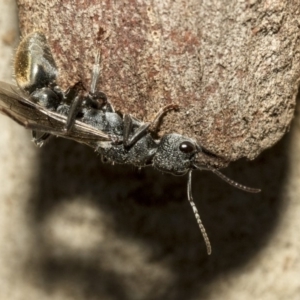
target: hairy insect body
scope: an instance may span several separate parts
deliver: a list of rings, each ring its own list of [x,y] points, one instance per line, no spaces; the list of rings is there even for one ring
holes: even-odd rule
[[[113,137],[117,137],[118,139],[122,139],[123,130],[124,126],[123,125],[123,121],[120,115],[114,112],[110,112],[104,111],[97,109],[84,109],[79,112],[79,115],[82,114],[82,117],[77,117],[77,119],[98,129],[104,132]]]
[[[98,144],[96,151],[100,153],[104,161],[112,163],[125,164],[130,164],[139,167],[139,168],[151,165],[153,156],[154,156],[157,149],[157,145],[149,134],[148,134],[135,143],[135,145],[129,148],[125,148],[123,144],[116,144],[104,142]]]
[[[158,139],[154,138],[149,128],[157,129],[161,119],[166,112],[175,108],[174,104],[162,108],[151,122],[145,123],[127,114],[122,116],[115,112],[111,104],[103,92],[96,90],[98,79],[100,75],[99,58],[98,56],[93,71],[90,90],[86,90],[80,81],[64,92],[57,86],[56,81],[58,71],[45,37],[41,32],[35,32],[24,38],[17,51],[15,65],[16,80],[21,91],[14,86],[0,82],[0,111],[7,115],[20,124],[33,131],[34,142],[38,145],[42,145],[46,139],[53,135],[69,138],[92,147],[102,156],[103,160],[111,163],[130,164],[140,167],[151,166],[161,171],[177,175],[188,174],[187,194],[198,224],[205,241],[208,254],[212,253],[209,240],[192,197],[191,184],[193,170],[210,170],[230,184],[245,191],[252,192],[259,192],[259,190],[246,187],[233,181],[208,164],[200,165],[197,161],[197,155],[204,153],[210,155],[196,141],[188,137],[174,133],[167,134]]]
[[[129,164],[139,167],[151,166],[161,171],[171,173],[175,175],[185,175],[193,166],[195,156],[201,149],[194,140],[175,133],[165,135],[159,140],[154,139],[149,131],[145,130],[139,139],[130,145],[126,146],[126,142],[124,139],[124,133],[126,126],[130,134],[125,139],[131,140],[140,129],[147,124],[134,119],[129,116],[123,119],[117,113],[104,111],[97,109],[89,109],[85,108],[78,114],[82,116],[77,119],[94,127],[102,131],[111,137],[112,141],[98,142],[96,147],[96,151],[101,154],[104,161],[112,163]],[[187,143],[192,145],[190,150],[184,152],[180,150],[180,145]],[[128,120],[130,118],[130,125],[125,124]]]
[[[93,109],[82,109],[82,116],[79,120],[92,126],[102,131],[111,137],[112,141],[99,141],[95,147],[97,152],[101,154],[103,161],[111,163],[124,164],[131,164],[140,167],[151,166],[153,157],[155,154],[159,143],[154,140],[149,132],[145,134],[131,146],[126,147],[124,144],[124,121],[119,114],[113,112],[109,112]],[[131,131],[127,139],[133,138],[134,134],[144,123],[135,121],[130,130]]]

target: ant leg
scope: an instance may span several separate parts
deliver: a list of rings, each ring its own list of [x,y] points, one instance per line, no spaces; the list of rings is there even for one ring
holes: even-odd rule
[[[51,134],[47,133],[43,133],[42,131],[38,137],[38,131],[33,130],[32,132],[32,136],[33,140],[32,140],[38,147],[42,147],[45,142],[51,137]]]
[[[90,91],[89,92],[88,99],[91,103],[86,103],[87,106],[90,106],[96,109],[101,109],[107,112],[115,112],[111,104],[108,102],[106,94],[100,91],[96,90],[100,75],[101,71],[100,64],[100,53],[98,52],[95,59],[95,63],[93,67],[91,83]]]
[[[101,109],[102,106],[108,103],[106,95],[103,92],[97,91],[95,93],[93,85],[95,84],[95,79],[92,79],[92,85],[91,90],[87,96],[83,95],[85,90],[83,86],[82,82],[78,82],[66,92],[66,102],[71,103],[69,111],[67,115],[67,120],[65,128],[65,132],[69,132],[74,124],[80,108],[88,108]]]
[[[170,104],[160,109],[150,124],[150,125],[153,129],[154,132],[157,132],[158,130],[158,128],[162,120],[162,119],[166,112],[171,111],[169,110],[174,110],[178,109],[178,105],[176,104]]]
[[[106,94],[100,91],[96,91],[96,87],[99,79],[100,73],[100,55],[98,54],[96,58],[95,64],[93,68],[90,91],[87,96],[84,96],[83,93],[85,89],[81,81],[77,83],[66,92],[66,102],[69,103],[71,102],[70,109],[68,115],[66,124],[65,129],[66,132],[69,132],[74,124],[77,115],[79,111],[80,107],[87,108],[101,109],[107,111],[114,112],[114,111],[111,105],[107,100]]]
[[[93,94],[96,92],[96,88],[99,80],[101,70],[100,69],[100,53],[98,52],[95,58],[95,63],[93,67],[92,74],[91,85],[90,89],[90,93]]]
[[[81,81],[79,81],[67,90],[65,93],[64,101],[65,105],[61,105],[57,111],[57,112],[62,114],[67,115],[67,121],[64,128],[65,132],[69,132],[74,124],[76,116],[78,112],[80,106],[82,106],[83,98],[82,94],[84,90],[84,87]]]
[[[64,102],[68,105],[71,105],[73,101],[73,99],[81,92],[79,91],[84,91],[85,89],[82,82],[80,81],[79,81],[73,85],[66,90],[65,95],[63,98],[64,99],[63,102]]]
[[[133,145],[140,139],[145,135],[146,135],[148,131],[150,126],[154,127],[154,131],[157,131],[158,126],[162,118],[166,112],[173,109],[177,109],[179,107],[176,105],[170,104],[160,109],[159,111],[156,115],[153,121],[149,123],[146,123],[140,126],[129,139],[129,136],[132,130],[133,125],[133,121],[134,119],[129,115],[125,115],[124,118],[123,143],[125,148],[126,147],[130,147]]]
[[[76,120],[76,117],[78,113],[79,109],[82,105],[83,99],[82,93],[79,93],[74,99],[70,107],[69,113],[68,114],[66,123],[64,131],[65,130],[66,132],[70,132],[70,131],[74,124]]]
[[[124,118],[123,141],[124,147],[127,148],[131,147],[133,145],[147,133],[150,125],[150,123],[146,123],[140,126],[134,134],[129,139],[130,132],[131,134],[134,123],[133,125],[133,117],[125,113]]]

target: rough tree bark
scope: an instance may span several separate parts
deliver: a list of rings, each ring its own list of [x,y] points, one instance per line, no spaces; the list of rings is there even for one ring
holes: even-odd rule
[[[110,0],[66,1],[18,0],[19,5],[21,32],[25,34],[37,30],[42,30],[47,36],[60,70],[59,84],[66,88],[80,79],[88,86],[95,55],[100,51],[102,60],[102,75],[99,87],[105,92],[117,110],[123,113],[130,113],[143,120],[148,120],[163,106],[170,103],[177,103],[181,106],[179,112],[170,112],[164,119],[161,129],[161,134],[165,132],[179,132],[195,139],[206,148],[229,161],[233,161],[243,157],[252,159],[279,140],[287,130],[293,116],[300,72],[300,47],[299,0],[286,1],[280,0],[259,1],[251,0],[236,1],[200,0],[177,1],[165,0],[134,0],[114,1]]]

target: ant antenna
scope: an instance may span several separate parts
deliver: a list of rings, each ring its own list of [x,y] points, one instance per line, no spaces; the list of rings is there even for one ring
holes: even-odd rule
[[[223,180],[234,187],[247,192],[252,193],[258,193],[262,191],[259,189],[248,187],[238,183],[231,179],[226,176],[222,173],[216,169],[208,165],[204,166],[209,170],[211,171]],[[200,168],[196,166],[195,166],[198,170]]]
[[[187,193],[188,199],[192,208],[198,224],[206,245],[208,255],[210,255],[212,251],[210,241],[204,226],[201,220],[200,215],[193,200],[192,193],[192,170],[189,170],[188,174],[188,178]],[[223,180],[229,184],[237,188],[247,192],[253,193],[257,193],[261,191],[260,189],[253,188],[242,185],[232,180],[216,169],[208,165],[205,166],[206,169],[211,171],[218,176]],[[195,168],[200,170],[205,169],[195,165],[194,166]]]
[[[100,65],[100,52],[98,52],[95,58],[95,63],[93,67],[91,82],[91,86],[90,91],[92,94],[95,93],[97,85],[100,75],[101,70]]]
[[[200,230],[205,242],[207,250],[207,254],[210,255],[212,251],[211,244],[204,226],[201,220],[200,215],[196,206],[193,200],[192,193],[192,171],[191,169],[188,173],[187,195],[187,196],[194,213],[196,219],[199,226]]]

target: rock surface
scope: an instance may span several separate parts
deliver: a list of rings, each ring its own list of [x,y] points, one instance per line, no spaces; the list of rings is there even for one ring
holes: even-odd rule
[[[207,1],[191,0],[185,1],[161,0],[87,1],[48,1],[46,6],[42,0],[19,0],[21,30],[23,34],[37,30],[41,30],[47,35],[60,69],[60,84],[66,88],[80,79],[88,86],[95,55],[100,52],[102,60],[101,89],[107,94],[117,110],[123,113],[130,113],[142,120],[150,120],[161,107],[171,103],[178,103],[181,107],[179,112],[173,112],[166,116],[161,128],[161,132],[176,132],[190,136],[212,152],[230,161],[245,157],[252,159],[278,141],[288,129],[293,116],[300,72],[300,10],[299,1],[278,0],[264,1],[233,1],[229,4],[222,1],[211,0]]]

